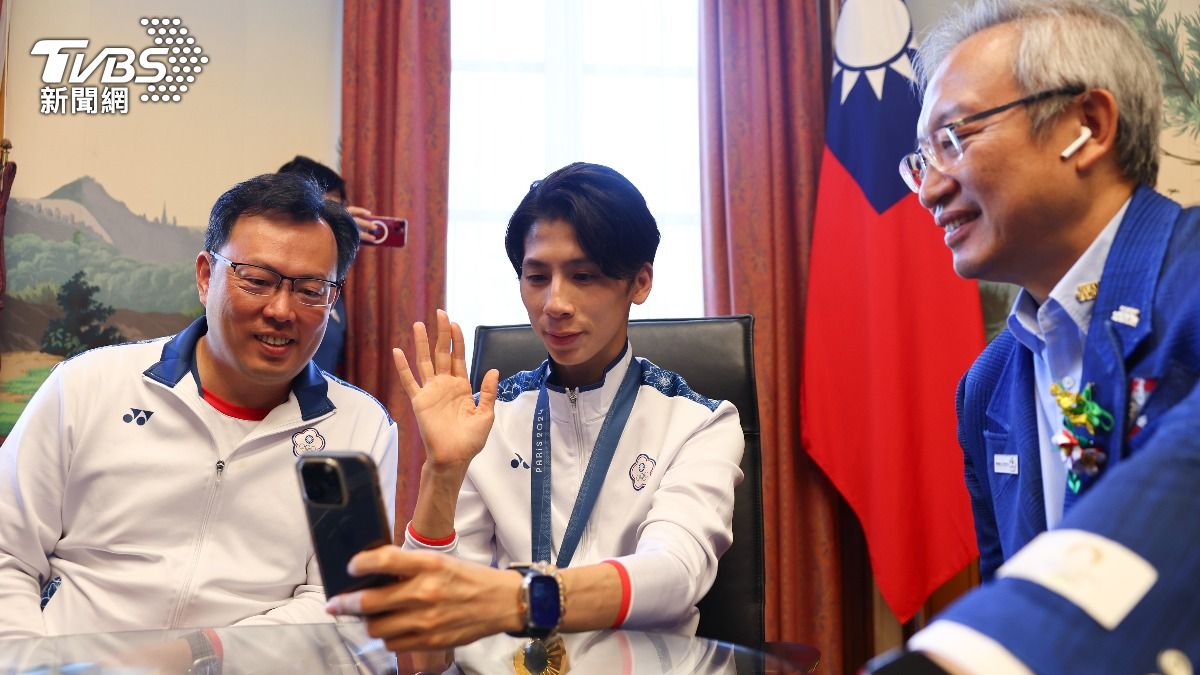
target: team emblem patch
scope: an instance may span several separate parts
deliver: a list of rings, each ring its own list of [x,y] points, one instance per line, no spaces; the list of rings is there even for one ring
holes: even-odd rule
[[[293,454],[298,457],[302,454],[312,452],[317,452],[323,450],[326,445],[326,439],[314,428],[310,427],[296,433],[292,436],[293,448]]]
[[[645,487],[656,465],[656,461],[645,453],[638,455],[628,471],[635,491],[640,491]]]

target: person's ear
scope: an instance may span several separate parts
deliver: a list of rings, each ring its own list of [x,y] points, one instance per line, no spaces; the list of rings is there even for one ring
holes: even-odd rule
[[[1078,117],[1080,125],[1077,136],[1063,151],[1063,160],[1073,159],[1079,171],[1087,171],[1095,168],[1104,158],[1109,157],[1111,162],[1116,162],[1115,152],[1119,115],[1118,104],[1112,93],[1104,89],[1095,89],[1088,92],[1082,100]],[[1073,150],[1068,154],[1065,150]]]
[[[201,304],[206,306],[207,295],[212,272],[211,258],[205,250],[198,254],[196,261],[196,279],[199,298]]]
[[[653,275],[653,267],[651,263],[645,262],[635,275],[631,284],[631,301],[635,304],[643,304],[647,299],[652,287]]]

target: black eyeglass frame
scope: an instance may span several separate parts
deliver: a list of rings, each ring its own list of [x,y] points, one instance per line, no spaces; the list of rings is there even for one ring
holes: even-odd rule
[[[1041,91],[958,119],[933,129],[924,139],[931,139],[938,131],[946,130],[960,157],[965,154],[955,130],[969,124],[1006,111],[1015,107],[1031,105],[1052,98],[1063,96],[1076,96],[1087,92],[1087,87],[1080,85],[1069,85],[1059,88]],[[919,138],[916,149],[902,157],[900,168],[902,177],[913,192],[918,192],[930,165],[942,172],[943,167],[939,166],[940,162],[933,158],[931,153],[924,148]],[[920,175],[914,179],[911,175],[913,167],[910,158],[916,157],[920,162]]]
[[[313,281],[325,284],[333,289],[327,303],[319,304],[311,304],[304,301],[303,297],[297,296],[298,301],[306,306],[315,307],[329,307],[335,304],[340,293],[344,286],[344,281],[336,281],[315,277],[295,277],[284,275],[272,269],[253,264],[233,261],[226,257],[210,250],[206,252],[212,260],[218,260],[229,266],[234,275],[241,279],[237,272],[239,267],[246,267],[256,269],[279,278],[279,280],[269,292],[260,294],[239,285],[238,288],[244,292],[257,297],[269,297],[281,288],[284,282],[290,282],[290,292],[295,296],[296,283],[300,281]]]

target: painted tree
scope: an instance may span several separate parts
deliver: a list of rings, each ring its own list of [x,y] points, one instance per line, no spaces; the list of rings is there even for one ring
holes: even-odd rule
[[[125,340],[116,328],[104,325],[106,320],[113,314],[114,309],[95,300],[94,296],[100,287],[87,283],[85,274],[81,269],[63,284],[57,295],[57,301],[63,312],[63,317],[50,321],[42,339],[42,352],[69,357],[92,348],[116,343]]]
[[[1192,15],[1165,16],[1166,8],[1165,0],[1126,0],[1124,8],[1127,17],[1155,56],[1163,79],[1165,124],[1200,140],[1200,10]],[[1183,157],[1164,151],[1165,155],[1173,157],[1194,166],[1200,165],[1200,158]]]

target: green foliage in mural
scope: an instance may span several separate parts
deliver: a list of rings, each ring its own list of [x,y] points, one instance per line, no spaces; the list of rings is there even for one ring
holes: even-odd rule
[[[144,312],[159,312],[198,315],[201,310],[196,291],[194,263],[152,264],[123,257],[113,246],[89,237],[79,237],[72,241],[50,241],[28,233],[5,238],[5,253],[8,271],[7,286],[9,294],[30,301],[46,300],[45,286],[59,287],[81,270],[97,288],[96,301],[115,307]]]
[[[10,394],[25,397],[20,403],[22,407],[47,378],[52,368],[46,367],[31,369],[14,378],[0,383],[0,391]]]
[[[46,306],[53,306],[56,302],[57,295],[60,289],[60,285],[52,282],[45,282],[34,286],[27,287],[14,291],[8,291],[7,294],[23,301]]]
[[[58,303],[63,312],[63,318],[51,319],[42,339],[42,352],[69,357],[89,349],[118,343],[124,339],[115,328],[102,325],[114,312],[112,307],[97,302],[94,297],[99,288],[88,283],[84,271],[78,271],[63,285],[57,296]]]
[[[1190,135],[1195,139],[1200,139],[1200,10],[1189,16],[1179,14],[1171,18],[1164,17],[1166,6],[1165,0],[1126,0],[1123,8],[1131,23],[1155,56],[1163,79],[1166,124]]]

